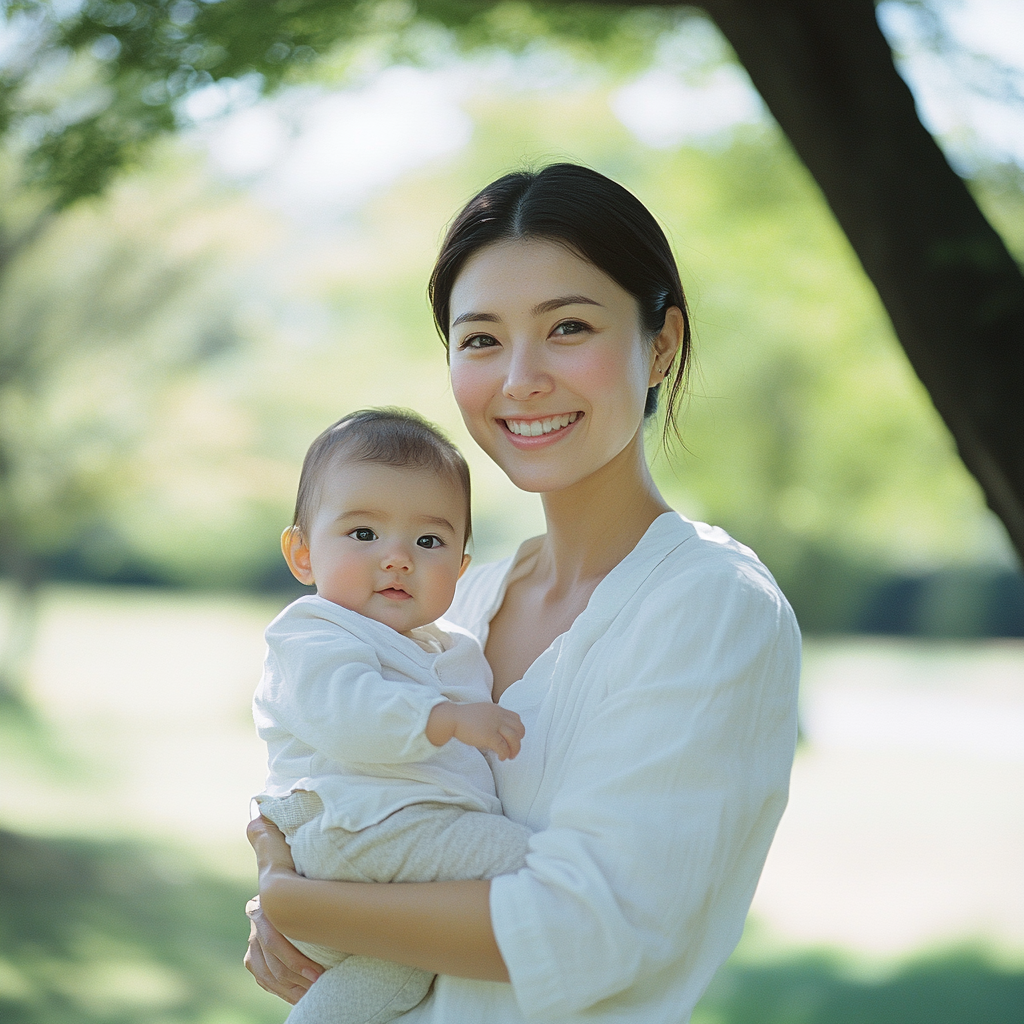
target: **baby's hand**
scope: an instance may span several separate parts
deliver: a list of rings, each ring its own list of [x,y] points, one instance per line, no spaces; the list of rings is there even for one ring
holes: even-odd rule
[[[439,747],[453,738],[482,750],[491,750],[502,760],[513,758],[518,754],[525,729],[517,713],[490,702],[484,702],[463,704],[445,702],[435,706],[429,716],[426,731],[427,740]]]

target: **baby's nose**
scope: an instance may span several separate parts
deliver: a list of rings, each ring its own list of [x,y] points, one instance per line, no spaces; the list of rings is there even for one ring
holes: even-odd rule
[[[382,568],[386,571],[410,572],[412,568],[412,559],[407,551],[392,550],[382,560]]]

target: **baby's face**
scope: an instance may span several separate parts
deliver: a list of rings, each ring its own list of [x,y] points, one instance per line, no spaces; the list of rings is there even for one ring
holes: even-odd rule
[[[319,596],[405,633],[435,620],[448,610],[462,569],[466,518],[464,493],[449,480],[427,469],[342,461],[326,471],[320,502],[307,539],[310,568]]]

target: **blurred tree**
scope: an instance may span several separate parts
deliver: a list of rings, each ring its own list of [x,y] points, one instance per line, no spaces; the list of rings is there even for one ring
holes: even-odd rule
[[[917,116],[911,92],[896,72],[889,46],[878,27],[873,0],[707,0],[702,4],[729,40],[777,120],[817,182],[884,303],[903,347],[1016,548],[1024,556],[1024,443],[1018,414],[1024,402],[1024,280],[1017,265]],[[350,2],[343,0],[279,0],[254,5],[241,0],[90,0],[71,9],[41,0],[7,0],[3,7],[19,56],[0,65],[0,129],[16,140],[31,177],[48,196],[46,209],[16,236],[0,240],[0,251],[9,253],[33,237],[52,211],[103,188],[113,173],[137,157],[148,138],[174,126],[181,98],[217,80],[248,78],[259,88],[269,89],[343,40],[371,32],[400,33],[418,17],[458,27],[467,41],[521,44],[539,33],[593,39],[614,36],[624,8],[687,9],[670,2],[486,4],[473,0]],[[55,98],[54,82],[72,79],[78,87]]]
[[[0,275],[0,568],[8,583],[8,613],[0,650],[0,701],[16,701],[33,640],[39,588],[54,557],[72,548],[95,560],[123,558],[104,520],[112,500],[133,486],[133,452],[159,412],[161,396],[187,371],[233,345],[234,332],[223,288],[213,268],[215,254],[225,246],[225,222],[210,215],[219,197],[199,196],[179,164],[148,175],[161,187],[159,204],[153,201],[152,180],[137,179],[101,203],[83,204],[60,215],[38,208],[24,217],[35,240]]]
[[[1021,426],[1024,403],[1024,276],[919,118],[909,89],[897,73],[889,47],[876,22],[873,0],[705,0],[704,5],[731,43],[777,121],[816,180],[882,300],[911,363],[957,442],[961,458],[983,487],[990,506],[1003,521],[1019,553],[1024,557],[1024,431]]]

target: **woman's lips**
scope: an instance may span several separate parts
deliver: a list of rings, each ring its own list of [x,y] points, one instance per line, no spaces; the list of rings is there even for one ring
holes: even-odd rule
[[[581,410],[546,417],[524,418],[510,418],[498,420],[508,438],[518,447],[531,448],[545,445],[556,441],[571,431],[574,425],[583,418],[584,414]]]

